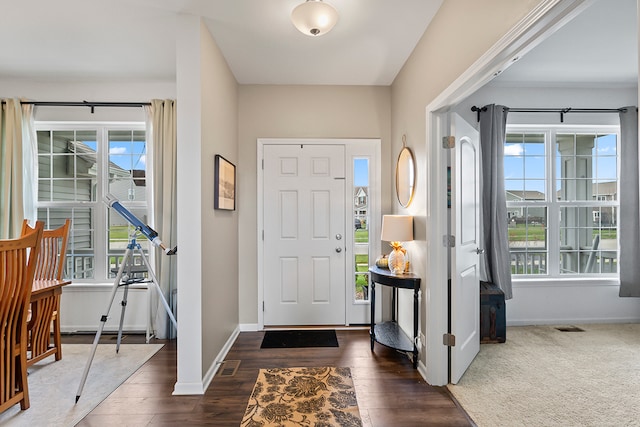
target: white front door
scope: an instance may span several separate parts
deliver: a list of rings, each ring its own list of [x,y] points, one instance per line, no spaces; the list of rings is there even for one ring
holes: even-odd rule
[[[264,243],[264,325],[318,325],[345,324],[345,164],[345,150],[343,145],[264,145],[263,201]]]
[[[452,114],[451,121],[455,138],[455,147],[452,151],[451,186],[451,213],[453,234],[455,238],[455,246],[451,252],[451,281],[450,304],[451,332],[455,337],[455,345],[451,347],[450,370],[450,382],[456,385],[479,351],[480,345],[479,317],[480,303],[479,276],[479,234],[480,230],[479,217],[480,208],[479,177],[480,156],[478,131],[457,114]]]

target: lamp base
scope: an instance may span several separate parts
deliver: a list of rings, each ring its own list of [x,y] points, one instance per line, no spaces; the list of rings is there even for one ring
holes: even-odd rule
[[[405,269],[405,254],[400,250],[395,249],[388,255],[388,266],[390,271],[394,274],[400,274],[404,273]]]

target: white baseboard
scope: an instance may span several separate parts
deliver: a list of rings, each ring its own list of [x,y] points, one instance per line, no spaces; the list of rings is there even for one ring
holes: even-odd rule
[[[588,324],[609,323],[607,324],[616,323],[640,323],[640,318],[636,317],[621,317],[619,318],[567,318],[559,319],[561,318],[551,319],[547,318],[527,319],[516,319],[507,321],[507,327],[512,326],[524,326],[547,325],[559,325]]]
[[[172,395],[203,395],[210,384],[216,373],[239,334],[241,328],[237,327],[236,328],[228,339],[207,371],[201,383],[175,383]]]
[[[225,360],[226,356],[237,338],[240,332],[240,327],[238,326],[233,332],[223,347],[220,351],[212,364],[207,371],[203,379],[203,387],[205,391],[208,388],[223,361]]]
[[[258,328],[258,324],[256,323],[252,323],[250,324],[240,324],[239,327],[240,332],[255,332],[259,330]]]
[[[418,371],[424,380],[428,383],[427,378],[427,373],[426,366],[421,359],[418,362]]]
[[[174,386],[174,390],[171,395],[203,395],[205,390],[203,388],[203,383],[176,383]]]

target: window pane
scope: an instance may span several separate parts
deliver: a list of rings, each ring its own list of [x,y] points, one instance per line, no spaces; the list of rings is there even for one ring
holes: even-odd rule
[[[507,200],[544,200],[546,192],[546,177],[545,138],[544,134],[532,133],[507,133],[504,152],[505,189],[507,193]]]
[[[122,258],[128,239],[127,230],[118,230],[117,225],[111,231],[110,214],[101,215],[109,210],[101,201],[105,191],[112,190],[122,202],[136,201],[134,214],[146,222],[146,139],[144,130],[115,130],[103,125],[88,127],[84,124],[78,125],[81,129],[50,130],[37,129],[38,155],[38,216],[48,220],[51,227],[62,217],[72,218],[67,268],[70,278],[103,281],[108,278],[110,266],[118,266],[118,257]],[[143,236],[137,236],[142,247],[147,250],[150,242]],[[94,215],[99,204],[101,210],[99,215]],[[100,246],[96,248],[96,240]],[[102,168],[102,163],[108,167]]]
[[[553,274],[568,275],[617,273],[617,253],[618,179],[617,134],[606,132],[568,132],[561,125],[544,133],[507,131],[505,150],[505,187],[507,194],[507,209],[512,270],[514,274]],[[545,166],[549,164],[553,164],[554,180],[553,193],[546,197],[547,181],[552,176]],[[544,144],[549,144],[549,150],[543,151]],[[547,218],[553,219],[549,225]],[[553,239],[550,246],[548,238]]]
[[[370,248],[369,231],[369,160],[365,158],[359,158],[353,160],[353,169],[354,173],[353,180],[354,185],[353,192],[354,253],[355,277],[354,300],[359,301],[368,300],[368,273]]]
[[[547,274],[547,254],[548,250],[547,239],[547,210],[543,207],[508,207],[509,222],[508,226],[509,246],[511,257],[512,274]]]
[[[560,232],[560,250],[561,274],[596,273],[612,273],[617,272],[617,207],[611,206],[590,206],[588,207],[566,207],[561,209]]]
[[[595,164],[595,181],[600,182],[613,182],[617,181],[617,136],[614,134],[608,134],[606,135],[600,135],[596,137],[594,150]]]
[[[37,131],[39,156],[38,154],[39,201],[96,201],[97,163],[97,154],[96,131],[90,131]]]
[[[545,158],[538,156],[530,156],[525,158],[525,164],[526,178],[531,179],[539,179],[544,180],[545,176]]]
[[[126,249],[131,239],[135,239],[136,244],[138,244],[144,253],[148,254],[149,248],[151,244],[147,237],[138,230],[124,217],[119,212],[111,207],[108,211],[109,226],[108,229],[108,249],[107,253],[108,277],[112,278],[116,276],[120,265],[123,261]],[[147,224],[147,208],[137,208],[125,207],[126,210],[145,224]],[[140,266],[144,265],[139,252],[134,251],[132,260],[134,266]]]
[[[594,134],[557,134],[556,146],[559,159],[556,163],[556,167],[558,199],[570,201],[610,200],[615,200],[617,192],[617,143],[615,134],[600,135]]]
[[[71,219],[71,225],[67,249],[65,272],[65,277],[73,279],[89,279],[94,278],[95,273],[94,268],[95,254],[94,247],[94,235],[95,231],[91,226],[94,222],[94,210],[90,208],[39,208],[37,211],[38,220],[43,221],[46,229],[56,228],[62,225],[67,218]]]
[[[113,195],[120,200],[137,201],[147,201],[146,186],[146,143],[145,136],[143,131],[122,130],[112,131],[109,131],[109,174],[111,178],[109,182],[109,193]]]

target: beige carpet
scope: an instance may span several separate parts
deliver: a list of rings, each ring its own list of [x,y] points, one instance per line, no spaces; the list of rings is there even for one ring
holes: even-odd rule
[[[577,325],[585,332],[560,332],[554,326],[512,327],[507,328],[507,342],[503,344],[483,344],[478,355],[458,385],[448,385],[449,389],[479,427],[514,426],[599,426],[640,426],[640,324],[609,324],[605,325]]]
[[[90,354],[91,344],[63,344],[63,358],[56,363],[52,356],[28,368],[28,379],[30,398],[30,408],[24,411],[20,411],[20,406],[16,405],[0,414],[0,426],[30,426],[69,427],[74,426],[161,348],[161,344],[122,344],[119,353],[115,353],[115,344],[99,344],[80,399],[75,405],[75,397],[82,378],[82,374]]]
[[[272,426],[307,426],[328,427],[332,426],[357,427],[362,425],[351,375],[349,368],[321,367],[323,368],[291,368],[261,369],[241,423],[241,427]]]

